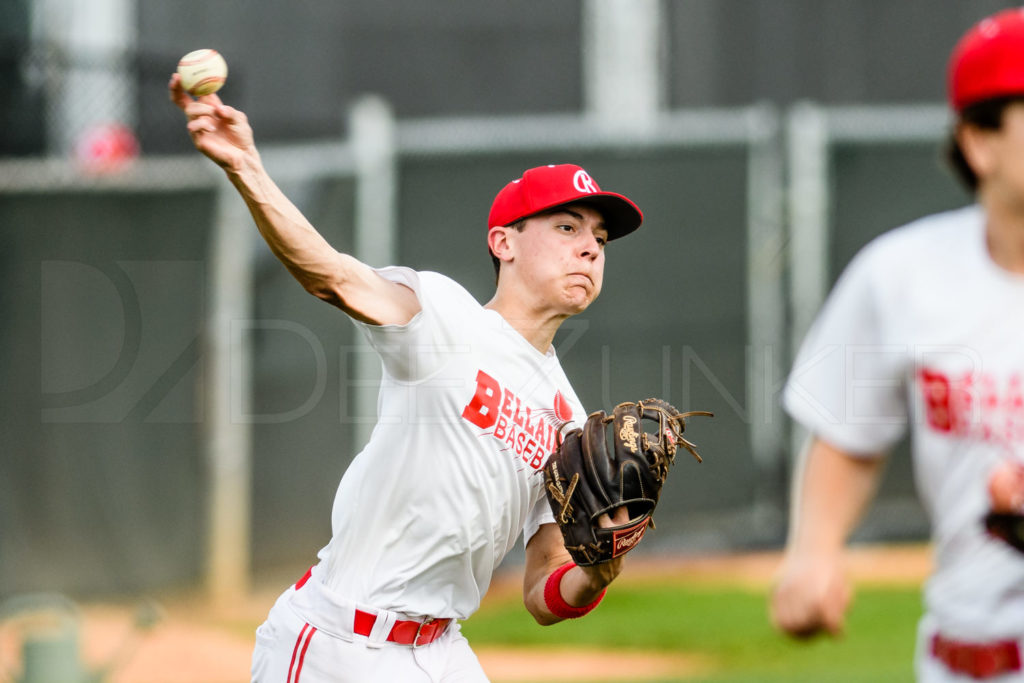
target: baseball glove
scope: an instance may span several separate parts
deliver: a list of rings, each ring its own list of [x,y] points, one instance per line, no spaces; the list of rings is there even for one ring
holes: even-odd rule
[[[696,447],[682,436],[686,418],[698,415],[711,417],[712,413],[700,411],[682,413],[661,399],[649,399],[642,401],[620,403],[609,416],[603,410],[591,414],[583,426],[566,434],[558,450],[551,454],[544,468],[546,494],[568,551],[578,566],[589,566],[612,560],[636,547],[648,527],[654,527],[652,516],[678,447],[682,446],[701,463]],[[616,508],[627,507],[630,522],[616,526],[600,527],[598,518],[606,512],[611,517]],[[644,420],[655,424],[656,430],[650,434],[645,430]]]
[[[1024,515],[1012,512],[993,512],[988,513],[984,519],[985,527],[989,534],[1005,542],[1018,551],[1024,553]]]

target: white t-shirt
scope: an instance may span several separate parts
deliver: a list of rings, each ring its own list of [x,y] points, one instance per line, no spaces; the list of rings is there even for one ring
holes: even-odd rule
[[[332,591],[354,602],[416,616],[466,618],[476,610],[496,568],[524,530],[526,542],[543,523],[554,522],[543,492],[542,466],[560,438],[558,429],[568,422],[582,422],[586,413],[567,380],[553,349],[541,354],[496,312],[484,308],[461,286],[441,274],[386,267],[377,272],[416,291],[422,309],[408,324],[376,326],[356,322],[382,359],[383,374],[378,401],[378,422],[366,447],[355,458],[340,481],[332,513],[333,539],[320,553],[319,579]]]
[[[838,281],[799,352],[784,393],[786,411],[817,436],[841,449],[868,456],[886,451],[911,426],[916,485],[932,524],[936,568],[926,587],[926,606],[947,636],[974,639],[1024,635],[1024,557],[1001,542],[988,537],[981,522],[988,509],[987,480],[990,469],[1005,456],[1024,460],[1024,279],[995,265],[987,251],[983,211],[974,206],[925,218],[876,238],[857,255]]]

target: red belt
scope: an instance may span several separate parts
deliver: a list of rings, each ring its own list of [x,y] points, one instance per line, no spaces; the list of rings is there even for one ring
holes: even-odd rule
[[[422,622],[413,620],[402,620],[396,621],[387,637],[387,641],[418,647],[431,643],[442,635],[451,621],[448,617],[441,619],[431,619]],[[369,636],[378,616],[358,609],[355,611],[354,628],[355,633],[364,636]]]
[[[450,617],[442,619],[429,619],[425,621],[405,620],[396,621],[392,627],[387,637],[387,641],[405,645],[422,646],[432,642],[443,635],[451,621]],[[353,627],[354,633],[363,636],[369,636],[377,618],[375,614],[356,609]],[[297,591],[311,578],[311,567],[295,585]]]
[[[983,644],[963,642],[945,638],[936,633],[931,639],[931,653],[952,671],[969,675],[977,679],[987,678],[1009,672],[1020,671],[1022,666],[1020,650],[1017,641],[1005,641]]]

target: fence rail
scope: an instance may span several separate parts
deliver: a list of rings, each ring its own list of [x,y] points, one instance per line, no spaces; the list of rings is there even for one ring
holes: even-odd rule
[[[591,117],[574,115],[394,121],[385,102],[366,99],[354,108],[349,119],[354,140],[331,139],[284,145],[264,144],[260,150],[271,175],[284,185],[306,187],[325,181],[347,180],[354,184],[353,234],[355,255],[370,263],[392,262],[400,254],[396,207],[405,180],[398,169],[404,161],[509,155],[623,152],[637,158],[668,152],[683,155],[731,150],[743,158],[743,176],[729,181],[742,187],[745,244],[724,245],[744,252],[742,271],[730,274],[744,281],[746,368],[744,437],[752,464],[750,509],[738,511],[733,542],[778,542],[785,529],[789,457],[799,436],[778,410],[778,385],[797,343],[820,305],[829,285],[830,238],[835,189],[843,180],[834,176],[830,157],[836,146],[900,145],[938,142],[949,127],[943,107],[820,107],[806,102],[782,113],[767,103],[738,108],[664,112],[653,125],[635,133],[607,127]],[[208,364],[202,380],[210,412],[202,435],[208,491],[205,579],[215,596],[228,597],[245,589],[251,555],[249,525],[251,487],[241,485],[252,473],[253,426],[235,418],[239,401],[251,401],[251,396],[232,395],[230,391],[252,392],[252,339],[225,323],[253,317],[255,232],[232,187],[214,166],[194,153],[182,156],[143,156],[113,174],[84,173],[74,160],[49,159],[0,160],[0,206],[10,196],[67,193],[105,194],[209,191],[215,196],[207,277],[210,284],[205,320]],[[356,403],[374,404],[376,363],[362,363],[355,368]]]

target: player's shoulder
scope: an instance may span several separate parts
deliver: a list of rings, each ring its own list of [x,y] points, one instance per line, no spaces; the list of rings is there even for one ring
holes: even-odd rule
[[[421,293],[442,305],[453,306],[473,310],[482,309],[481,305],[475,298],[463,285],[446,275],[431,271],[418,271],[417,275],[420,281]]]
[[[875,249],[902,252],[908,250],[945,251],[958,249],[975,238],[976,229],[981,227],[983,216],[981,208],[977,205],[972,205],[926,216],[882,234],[873,241]]]
[[[956,260],[966,252],[977,238],[978,231],[982,229],[983,213],[979,206],[971,205],[965,207],[925,216],[881,234],[872,240],[861,250],[856,259],[862,268],[879,268],[904,270],[907,265],[924,266],[930,263],[943,264],[950,259]]]

